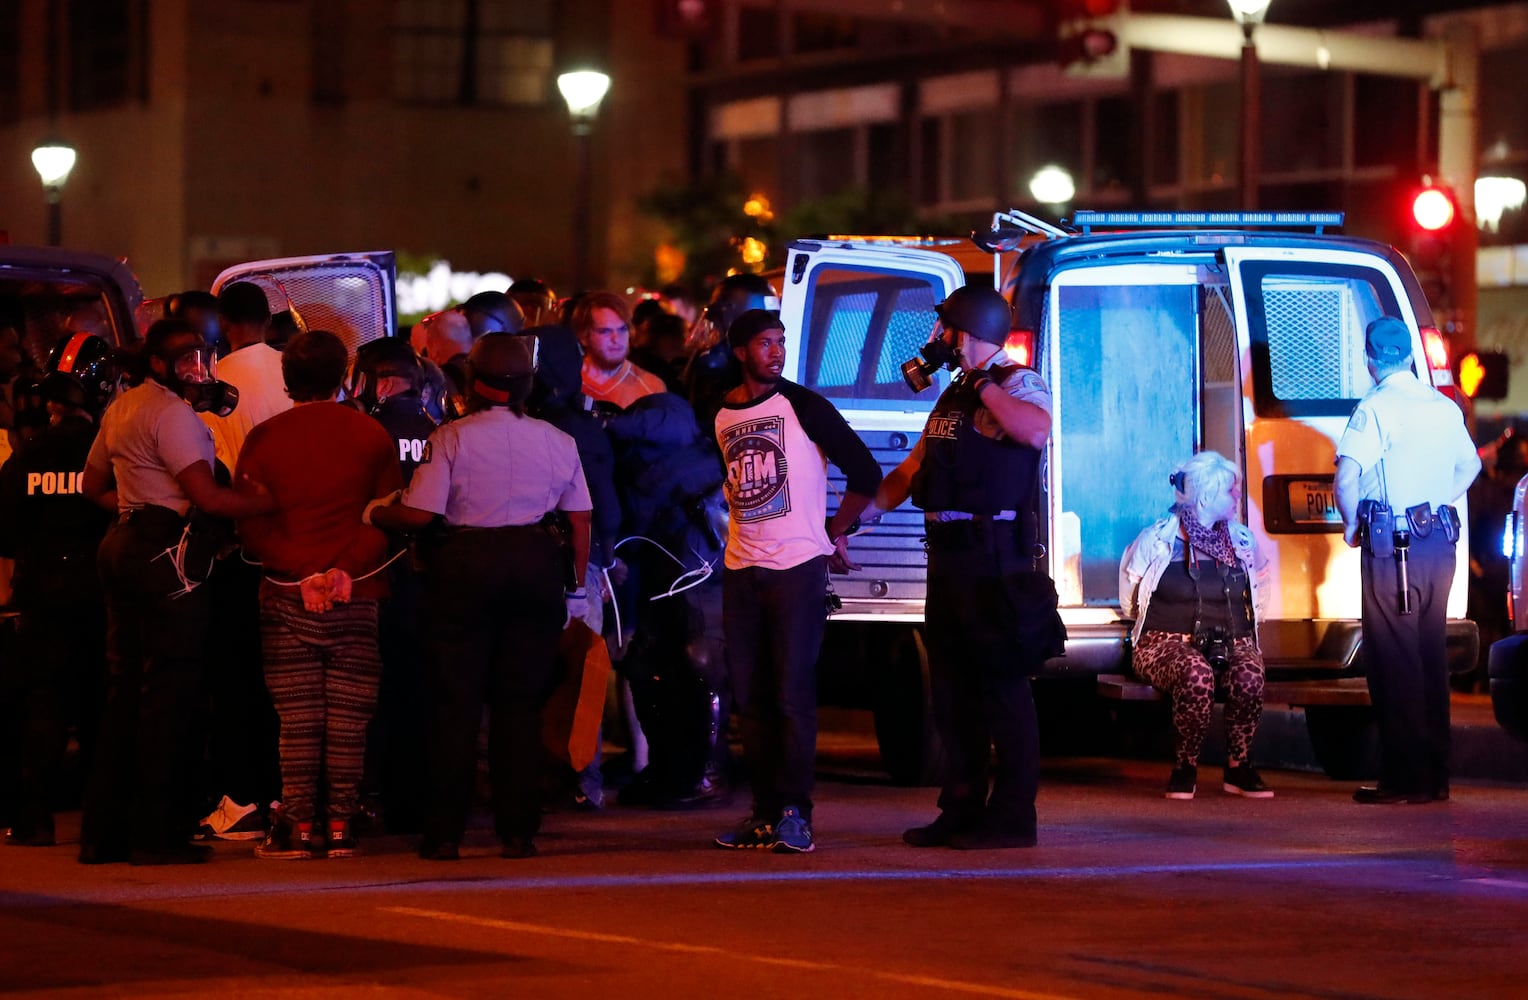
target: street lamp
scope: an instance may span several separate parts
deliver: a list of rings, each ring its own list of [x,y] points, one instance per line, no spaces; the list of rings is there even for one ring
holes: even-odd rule
[[[1240,175],[1242,209],[1253,210],[1257,208],[1261,154],[1260,140],[1261,120],[1260,80],[1258,57],[1254,39],[1255,28],[1264,21],[1272,0],[1227,0],[1234,18],[1242,27],[1244,40],[1241,56],[1241,75],[1242,105]]]
[[[48,210],[48,246],[58,246],[61,242],[62,219],[61,204],[62,190],[76,161],[76,149],[71,145],[59,139],[48,139],[38,144],[31,152],[31,159],[44,187]]]
[[[591,230],[590,220],[592,196],[591,133],[594,118],[611,82],[608,75],[594,70],[581,70],[559,74],[557,85],[567,105],[571,117],[576,149],[576,190],[575,205],[572,291],[583,291],[588,273],[588,259]]]

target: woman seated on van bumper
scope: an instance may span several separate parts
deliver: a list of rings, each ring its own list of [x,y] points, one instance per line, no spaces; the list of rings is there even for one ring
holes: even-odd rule
[[[1251,531],[1236,519],[1241,502],[1238,469],[1222,455],[1208,450],[1193,457],[1170,477],[1177,496],[1168,516],[1145,529],[1127,549],[1120,565],[1121,614],[1135,620],[1132,635],[1134,673],[1171,698],[1175,738],[1175,763],[1165,792],[1168,799],[1193,799],[1196,789],[1198,760],[1211,717],[1217,686],[1227,694],[1224,712],[1227,760],[1222,788],[1227,793],[1255,798],[1273,797],[1250,762],[1249,753],[1262,708],[1264,665],[1257,643],[1258,565]]]

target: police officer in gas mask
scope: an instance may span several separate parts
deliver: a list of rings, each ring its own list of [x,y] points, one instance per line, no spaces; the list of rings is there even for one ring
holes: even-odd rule
[[[1032,506],[1041,458],[1051,428],[1050,392],[1036,371],[1010,363],[1003,349],[1012,319],[1007,301],[991,287],[958,288],[937,310],[939,320],[921,358],[904,364],[904,374],[914,390],[925,387],[938,367],[958,368],[961,373],[938,398],[919,441],[907,459],[884,480],[875,505],[886,511],[909,497],[924,513],[928,558],[926,630],[935,721],[949,758],[948,775],[938,802],[941,813],[932,823],[905,831],[904,840],[912,846],[969,849],[1029,847],[1035,843],[1039,756],[1036,714],[1029,678],[1048,658],[1063,653],[1065,636],[1053,583],[1036,562]],[[988,760],[994,747],[998,763],[989,795]]]
[[[85,465],[82,487],[87,496],[116,516],[98,550],[98,566],[107,608],[109,679],[97,753],[85,794],[80,853],[81,863],[177,864],[207,860],[207,851],[187,844],[195,810],[189,788],[190,764],[195,758],[199,687],[209,610],[206,592],[200,587],[213,561],[189,527],[192,509],[217,518],[238,518],[270,512],[275,507],[269,495],[236,491],[215,481],[213,437],[197,412],[230,413],[237,401],[237,391],[216,379],[216,357],[195,329],[183,320],[160,320],[148,329],[145,346],[150,378],[123,394],[106,412]]]
[[[77,332],[56,347],[38,391],[45,402],[45,421],[0,469],[0,602],[19,612],[15,647],[0,665],[0,699],[20,715],[19,724],[5,727],[7,738],[19,739],[22,770],[21,803],[5,841],[12,846],[52,846],[55,840],[51,803],[56,796],[70,725],[76,727],[82,764],[87,767],[94,747],[104,674],[105,616],[94,556],[110,517],[81,492],[82,471],[96,433],[96,420],[116,390],[119,372],[110,347],[98,336]]]

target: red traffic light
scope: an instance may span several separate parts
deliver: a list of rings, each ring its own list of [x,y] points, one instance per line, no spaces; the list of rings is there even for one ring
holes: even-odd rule
[[[1444,189],[1436,186],[1429,186],[1417,193],[1412,202],[1412,216],[1417,226],[1426,231],[1435,232],[1445,229],[1453,222],[1455,215],[1455,204],[1451,193]]]

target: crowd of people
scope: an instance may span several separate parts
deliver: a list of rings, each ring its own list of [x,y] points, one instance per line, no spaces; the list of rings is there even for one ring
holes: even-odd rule
[[[255,284],[171,296],[130,355],[86,333],[68,338],[8,415],[16,451],[0,470],[0,596],[15,615],[3,672],[18,782],[0,792],[9,845],[51,847],[66,744],[74,732],[84,768],[80,863],[200,863],[211,853],[192,836],[253,840],[259,859],[353,856],[363,829],[418,833],[421,858],[458,859],[474,802],[484,722],[493,826],[505,858],[532,857],[548,799],[591,812],[606,805],[600,734],[583,765],[548,758],[543,711],[568,671],[564,633],[576,621],[602,639],[617,667],[630,774],[622,804],[694,809],[731,800],[727,725],[736,710],[752,800],[745,821],[715,837],[719,848],[812,852],[816,679],[831,574],[855,571],[846,542],[861,522],[909,501],[922,510],[930,565],[926,625],[934,719],[950,761],[935,820],[904,832],[908,846],[995,850],[1035,845],[1040,743],[1029,678],[1066,646],[1055,587],[1039,561],[1030,510],[1051,428],[1050,392],[1037,371],[1008,362],[1009,304],[993,289],[966,286],[943,301],[924,357],[956,371],[905,462],[887,474],[830,401],[783,377],[790,342],[773,289],[755,274],[724,279],[698,316],[596,290],[560,302],[543,282],[521,281],[425,319],[408,336],[371,339],[352,355],[336,334],[279,323]],[[1144,530],[1121,561],[1121,608],[1134,620],[1134,669],[1171,698],[1177,743],[1167,797],[1191,799],[1216,689],[1227,692],[1227,793],[1270,797],[1249,756],[1264,687],[1257,637],[1260,562],[1240,511],[1238,469],[1218,454],[1202,453],[1177,470],[1170,516]],[[1378,670],[1387,777],[1359,801],[1419,801],[1447,797],[1446,735],[1436,735],[1441,598],[1429,589],[1421,617],[1381,616],[1372,578],[1388,570],[1365,550],[1365,645],[1411,651],[1406,675]],[[1390,494],[1421,501],[1411,516],[1427,588],[1444,586],[1447,531],[1426,543],[1422,505],[1443,519],[1478,467],[1461,423],[1438,417],[1449,467],[1405,478],[1391,457]],[[1372,440],[1365,399],[1340,446],[1337,489],[1355,543],[1360,478],[1406,439]],[[1371,369],[1392,396],[1402,387],[1401,333],[1384,326],[1368,335]],[[827,514],[827,463],[847,478],[837,510]]]

